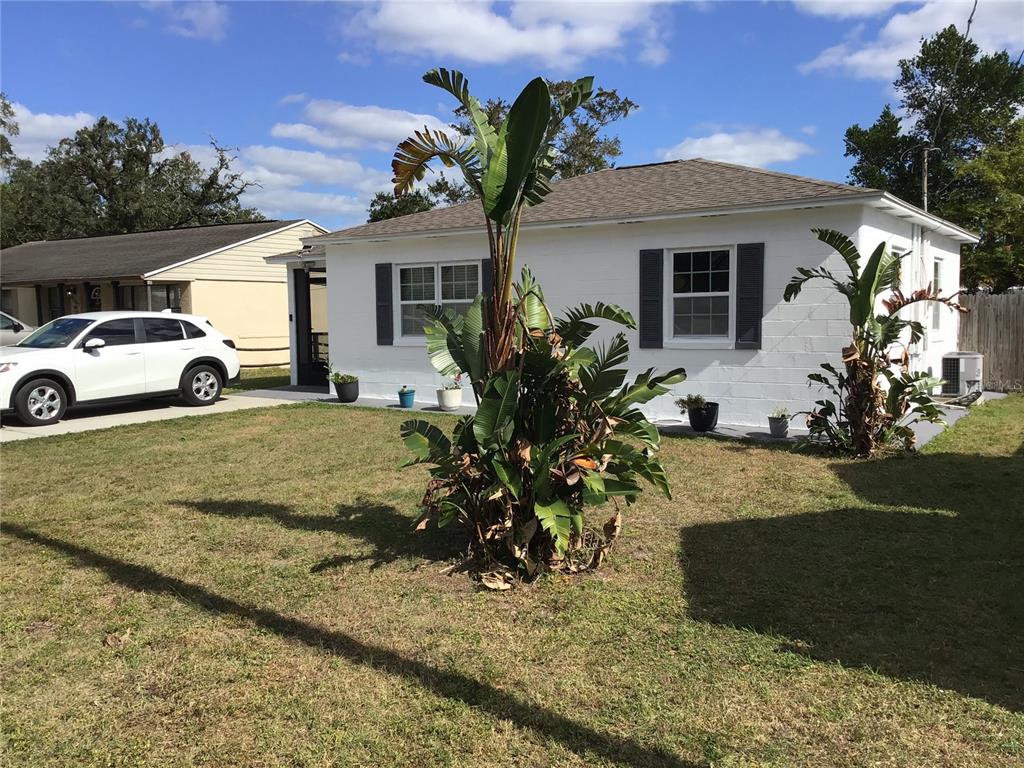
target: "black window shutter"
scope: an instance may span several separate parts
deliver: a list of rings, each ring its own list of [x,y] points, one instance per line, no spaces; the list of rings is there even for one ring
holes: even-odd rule
[[[375,267],[376,291],[376,311],[377,345],[393,345],[393,318],[392,263],[377,263]]]
[[[489,295],[493,273],[493,261],[489,258],[481,261],[481,282],[480,280],[481,291],[485,296],[485,297]]]
[[[639,283],[639,347],[644,348],[663,348],[663,326],[664,322],[663,307],[664,250],[656,250],[640,250],[639,255],[640,268]]]
[[[763,312],[764,268],[764,243],[750,243],[737,245],[737,260],[735,342],[735,349],[760,349],[762,340],[761,327]]]

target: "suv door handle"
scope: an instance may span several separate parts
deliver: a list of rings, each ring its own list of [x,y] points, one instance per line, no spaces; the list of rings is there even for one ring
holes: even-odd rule
[[[131,352],[126,352],[126,356],[133,356],[140,355],[143,353],[140,351],[133,351]]]
[[[195,349],[195,346],[193,345],[189,345],[191,346],[184,346],[180,348],[183,350],[191,350]]]

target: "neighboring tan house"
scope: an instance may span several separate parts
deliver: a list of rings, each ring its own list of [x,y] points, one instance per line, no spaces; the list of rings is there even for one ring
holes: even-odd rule
[[[763,426],[774,408],[805,411],[820,394],[808,387],[806,376],[826,360],[836,363],[851,334],[847,301],[823,283],[810,284],[792,304],[783,302],[783,289],[799,267],[826,267],[841,276],[847,272],[843,259],[811,233],[812,227],[836,229],[849,235],[865,255],[882,241],[909,254],[903,264],[903,287],[917,289],[935,281],[946,295],[957,288],[961,244],[978,242],[974,234],[881,191],[711,161],[696,159],[604,170],[556,182],[544,203],[524,210],[517,265],[531,267],[555,313],[584,301],[620,304],[635,316],[639,328],[626,334],[631,346],[630,370],[686,368],[688,379],[645,407],[652,417],[680,417],[672,398],[695,392],[721,404],[722,423]],[[472,202],[358,226],[306,240],[306,248],[270,261],[289,264],[295,338],[302,340],[315,313],[308,284],[319,275],[325,278],[329,358],[335,369],[359,375],[361,395],[393,398],[403,384],[416,389],[416,399],[429,403],[441,381],[427,359],[420,306],[439,303],[461,310],[487,282],[490,265],[480,202]],[[958,317],[951,309],[913,306],[905,311],[926,324],[925,338],[911,350],[914,369],[941,374],[943,354],[956,350]],[[297,382],[305,371],[298,356],[291,371]],[[309,344],[293,344],[293,355],[309,354]]]
[[[89,311],[125,309],[161,311],[166,308],[204,316],[238,344],[242,365],[277,364],[288,362],[287,272],[284,267],[267,263],[263,258],[297,249],[302,239],[325,233],[325,229],[306,219],[201,226],[106,236],[26,243],[0,251],[0,290],[3,310],[28,323],[40,325],[58,316]]]

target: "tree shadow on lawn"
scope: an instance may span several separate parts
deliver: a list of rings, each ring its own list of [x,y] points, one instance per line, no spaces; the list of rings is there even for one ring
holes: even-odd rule
[[[557,741],[581,756],[593,754],[605,759],[636,767],[698,768],[698,764],[684,760],[660,748],[645,746],[625,737],[601,733],[559,714],[460,673],[441,669],[402,655],[386,647],[365,643],[343,632],[329,629],[261,607],[244,604],[218,594],[198,585],[102,554],[85,547],[41,534],[16,524],[5,523],[3,533],[21,540],[65,554],[77,565],[102,571],[112,581],[134,590],[165,594],[173,599],[188,602],[209,613],[234,616],[266,629],[285,639],[305,644],[315,650],[332,653],[351,662],[416,682],[432,693],[464,704],[533,731],[542,738]]]
[[[935,454],[896,459],[836,464],[832,467],[866,503],[893,505],[886,509],[853,507],[819,512],[691,526],[681,532],[681,559],[690,614],[697,619],[785,636],[793,642],[786,648],[814,659],[870,668],[892,677],[920,680],[980,698],[1015,711],[1024,711],[1024,455],[1007,457]]]
[[[399,560],[416,558],[432,561],[444,561],[458,556],[466,548],[459,531],[431,526],[421,531],[414,531],[412,520],[392,506],[361,499],[350,505],[339,505],[333,514],[314,515],[300,514],[288,505],[238,499],[173,501],[177,505],[208,514],[240,519],[269,519],[286,528],[318,532],[331,532],[365,541],[374,548],[366,554],[347,554],[326,558],[312,567],[313,573],[354,563],[370,561],[370,571]]]

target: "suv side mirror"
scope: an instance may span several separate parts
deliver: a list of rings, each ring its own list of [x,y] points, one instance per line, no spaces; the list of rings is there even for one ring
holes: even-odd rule
[[[87,352],[98,350],[105,346],[105,340],[101,338],[91,338],[86,341],[84,345],[84,350]]]
[[[20,323],[16,321],[16,322],[13,323],[12,330],[16,333],[21,332],[24,328],[24,326]]]

